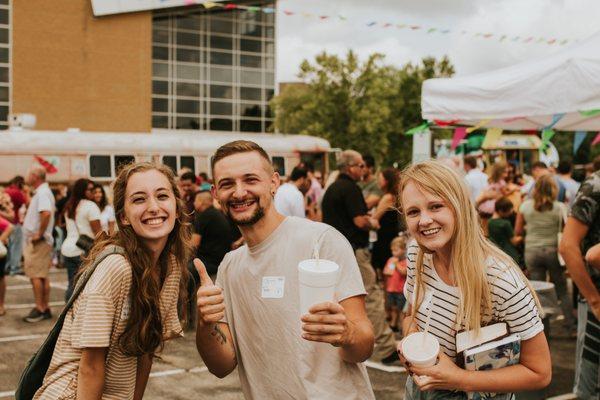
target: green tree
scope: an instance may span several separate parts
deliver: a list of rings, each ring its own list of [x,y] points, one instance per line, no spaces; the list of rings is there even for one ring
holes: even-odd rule
[[[384,56],[380,54],[372,54],[365,62],[361,63],[354,52],[349,51],[344,59],[325,53],[318,54],[313,65],[305,60],[300,67],[299,77],[303,83],[286,86],[270,103],[275,115],[275,128],[280,132],[312,135],[326,138],[334,147],[351,148],[363,153],[372,154],[378,162],[389,165],[395,162],[405,163],[410,161],[411,139],[403,137],[402,133],[421,122],[420,100],[421,84],[424,79],[437,76],[451,76],[455,71],[446,57],[439,62],[432,58],[425,58],[420,65],[408,64],[401,69],[383,64]]]

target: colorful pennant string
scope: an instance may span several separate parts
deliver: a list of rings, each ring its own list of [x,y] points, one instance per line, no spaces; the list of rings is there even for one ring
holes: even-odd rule
[[[500,33],[490,32],[470,32],[465,30],[455,31],[446,27],[425,27],[418,25],[402,23],[393,23],[389,21],[382,22],[378,21],[370,21],[363,24],[367,27],[372,28],[382,28],[386,29],[394,27],[400,30],[407,28],[414,31],[422,30],[425,34],[440,34],[445,35],[453,33],[463,35],[470,35],[476,38],[491,39],[501,42],[508,42],[509,35]],[[189,0],[185,0],[185,4],[189,6],[198,4],[203,6],[207,9],[218,7],[227,10],[232,10],[236,9],[243,10],[250,12],[257,12],[261,11],[267,14],[275,13],[277,9],[270,7],[246,6],[232,3],[216,3],[211,1]],[[529,36],[531,37],[512,36],[509,41],[517,43],[531,43],[561,46],[577,40],[540,37]],[[348,22],[347,16],[339,15],[335,16],[293,11],[294,10],[283,10],[283,15],[290,16],[301,16],[307,18],[316,18],[322,21],[326,21],[334,19],[341,21]]]
[[[600,133],[599,131],[593,140],[591,144],[593,146],[599,143],[600,143]]]

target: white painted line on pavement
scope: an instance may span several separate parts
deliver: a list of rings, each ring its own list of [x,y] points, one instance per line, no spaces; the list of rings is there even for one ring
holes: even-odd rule
[[[50,282],[50,286],[51,288],[55,288],[63,290],[67,290],[67,288],[68,282],[67,284],[57,283]],[[24,276],[16,276],[17,279],[23,281],[29,282],[30,281],[29,278],[28,278]],[[31,285],[29,285],[29,288],[31,288]]]
[[[205,367],[193,367],[195,368],[187,369],[177,369],[161,371],[154,372],[150,374],[150,377],[160,377],[167,376],[176,375],[184,373],[196,373],[207,372],[209,368]]]
[[[397,366],[388,366],[381,363],[375,362],[368,360],[364,362],[364,365],[370,368],[371,368],[387,372],[398,372],[402,373],[407,371],[405,367]]]
[[[187,372],[185,369],[175,369],[171,370],[159,371],[151,373],[150,372],[150,377],[160,377],[165,376],[176,375]]]
[[[10,304],[5,306],[5,309],[26,309],[35,307],[35,304],[31,303],[32,304]],[[49,306],[60,306],[65,305],[65,301],[54,301],[56,302],[51,302],[50,301]]]
[[[195,367],[190,369],[177,369],[161,371],[154,372],[149,375],[150,378],[177,375],[184,373],[199,373],[208,371],[208,367]],[[13,398],[16,391],[5,391],[0,393],[0,398]]]
[[[15,290],[22,290],[27,289],[31,290],[31,284],[19,284],[17,285],[8,285],[7,288],[8,291]],[[66,290],[67,284],[66,282],[60,282],[58,283],[51,283],[51,287],[59,289]]]
[[[564,394],[547,398],[547,400],[570,400],[577,399],[577,396],[573,393],[568,393]]]
[[[43,338],[47,336],[47,334],[34,334],[30,335],[14,336],[4,337],[0,337],[0,343],[12,342],[19,341],[31,340],[36,339]]]

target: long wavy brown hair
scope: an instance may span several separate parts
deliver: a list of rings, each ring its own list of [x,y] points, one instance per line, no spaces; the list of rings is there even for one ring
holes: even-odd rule
[[[185,221],[185,207],[173,173],[167,166],[146,162],[128,164],[120,170],[113,187],[114,206],[118,230],[110,236],[101,234],[84,263],[79,275],[86,269],[107,245],[116,245],[125,249],[125,256],[131,266],[132,271],[131,302],[131,312],[124,331],[119,340],[122,351],[129,356],[139,356],[152,353],[163,348],[163,324],[159,306],[161,288],[168,269],[170,257],[174,257],[181,274],[179,289],[179,305],[180,319],[185,320],[187,300],[187,286],[189,278],[187,264],[192,254],[190,224]],[[130,225],[124,225],[122,221],[125,214],[125,206],[126,190],[129,179],[133,174],[156,169],[168,179],[175,197],[177,218],[174,227],[160,256],[157,269],[152,264],[151,254]]]
[[[534,186],[532,195],[534,203],[534,210],[541,212],[548,211],[553,209],[553,205],[557,198],[558,192],[558,188],[552,175],[546,174],[538,178]]]

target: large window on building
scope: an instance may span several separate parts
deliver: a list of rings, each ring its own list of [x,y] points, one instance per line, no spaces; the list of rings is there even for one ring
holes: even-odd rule
[[[10,55],[11,51],[10,44],[10,28],[11,16],[10,14],[11,4],[10,0],[0,0],[0,130],[8,129],[8,122],[7,122],[10,106]]]
[[[226,10],[219,8],[206,9],[200,6],[174,10],[155,11],[153,17],[153,63],[152,128],[187,129],[203,129],[207,130],[261,132],[267,131],[272,122],[268,102],[273,96],[275,85],[275,36],[275,14],[240,9]],[[243,6],[276,7],[272,1],[235,2]]]

